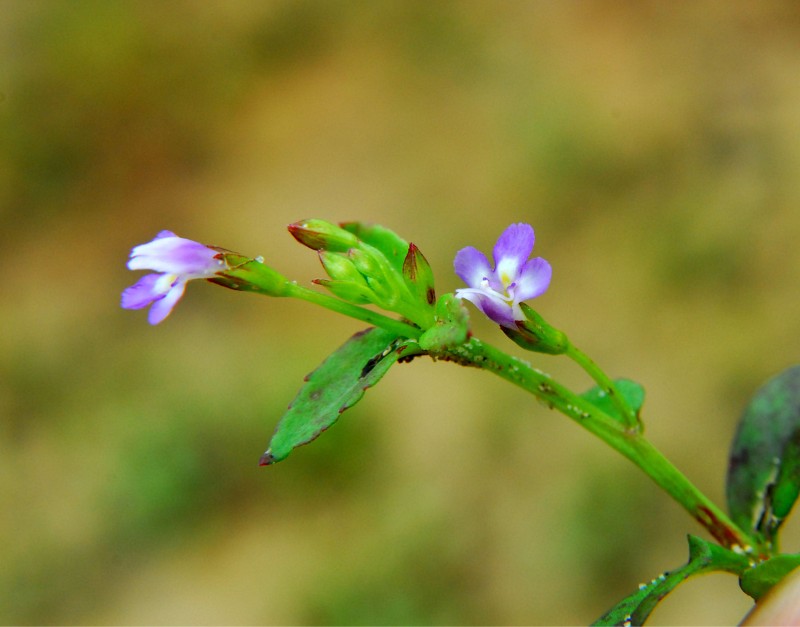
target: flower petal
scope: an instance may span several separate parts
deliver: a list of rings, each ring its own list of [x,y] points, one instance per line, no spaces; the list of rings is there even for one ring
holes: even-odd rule
[[[213,275],[224,265],[222,261],[215,258],[218,253],[202,244],[183,238],[178,237],[168,231],[162,231],[151,241],[133,248],[127,267],[132,270],[151,270],[164,273],[181,275],[191,278],[199,278]]]
[[[138,309],[146,307],[155,301],[163,297],[163,292],[157,290],[156,286],[161,276],[157,274],[149,274],[142,277],[134,284],[124,290],[121,299],[121,307],[127,309]]]
[[[466,288],[456,289],[456,297],[470,301],[485,315],[498,324],[515,328],[512,306],[503,299],[501,294],[490,290]]]
[[[480,288],[483,279],[492,277],[493,273],[490,265],[485,255],[475,248],[470,246],[462,249],[457,252],[454,261],[454,268],[457,275],[471,288]]]
[[[160,324],[171,312],[174,307],[183,295],[186,287],[186,282],[182,280],[178,280],[172,287],[163,297],[155,301],[149,311],[148,316],[148,322],[152,325]]]
[[[549,263],[544,259],[540,257],[536,257],[527,261],[522,268],[517,279],[513,297],[514,302],[517,303],[539,296],[545,292],[549,286],[552,275],[552,269]]]
[[[498,239],[493,250],[493,255],[496,266],[495,271],[497,278],[505,285],[516,281],[522,267],[532,252],[535,240],[534,231],[530,225],[523,223],[518,223],[508,226]]]

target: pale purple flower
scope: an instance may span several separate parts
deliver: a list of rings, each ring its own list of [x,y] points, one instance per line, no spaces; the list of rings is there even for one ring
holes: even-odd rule
[[[523,223],[511,224],[500,236],[493,249],[494,269],[490,264],[486,256],[474,247],[462,248],[456,255],[454,262],[455,273],[470,287],[456,290],[456,296],[470,301],[488,317],[496,323],[509,328],[516,328],[515,321],[526,319],[519,306],[520,302],[539,296],[547,290],[551,279],[552,270],[550,264],[540,257],[529,259],[534,245],[534,230],[530,225]]]
[[[133,285],[125,289],[122,294],[121,307],[128,309],[139,309],[151,305],[147,320],[154,325],[163,321],[183,295],[187,281],[194,279],[205,279],[214,277],[218,271],[225,267],[224,262],[218,258],[219,252],[194,241],[179,237],[170,231],[162,231],[151,241],[133,248],[127,266],[131,270],[152,270],[159,274],[149,274],[142,277]]]

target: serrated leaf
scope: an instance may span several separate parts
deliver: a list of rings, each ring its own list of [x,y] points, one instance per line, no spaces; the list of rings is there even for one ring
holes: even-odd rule
[[[690,558],[687,564],[673,571],[664,573],[646,584],[640,584],[639,589],[621,601],[592,624],[601,626],[616,625],[643,625],[656,605],[678,585],[692,576],[713,571],[724,571],[739,574],[749,567],[749,562],[746,557],[694,536],[689,535]]]
[[[404,240],[391,230],[383,226],[359,222],[347,222],[339,225],[345,230],[353,234],[359,239],[380,251],[397,271],[402,273],[404,261],[409,249],[409,243]]]
[[[330,356],[315,370],[306,377],[306,382],[279,422],[270,442],[269,447],[260,460],[260,465],[267,465],[283,460],[295,448],[311,441],[336,422],[340,414],[358,402],[362,397],[366,389],[376,384],[394,363],[401,357],[408,346],[406,341],[399,340],[397,335],[383,329],[371,328],[354,335]]]
[[[782,554],[760,563],[744,572],[740,578],[740,586],[743,591],[757,601],[792,571],[800,565],[800,554]]]
[[[614,380],[615,387],[627,405],[633,410],[635,414],[638,414],[643,405],[645,397],[645,390],[643,386],[633,380],[622,378]],[[625,419],[621,414],[618,406],[605,390],[599,386],[596,386],[581,394],[580,396],[591,403],[610,416],[624,423]]]
[[[800,366],[794,366],[767,381],[755,394],[742,415],[731,449],[726,485],[727,502],[732,519],[740,526],[768,544],[775,544],[779,527],[791,510],[800,492]]]

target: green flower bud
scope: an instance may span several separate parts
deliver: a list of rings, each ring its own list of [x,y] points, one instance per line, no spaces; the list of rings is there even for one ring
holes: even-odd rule
[[[325,250],[333,252],[345,252],[359,245],[359,239],[353,234],[337,226],[326,221],[315,219],[309,219],[292,224],[287,228],[294,238],[302,244],[314,250]]]
[[[374,295],[372,291],[364,284],[363,286],[351,281],[328,280],[322,279],[314,279],[313,283],[323,286],[340,298],[349,302],[360,305],[373,303]]]
[[[359,273],[365,277],[380,280],[386,279],[385,263],[381,263],[380,255],[377,251],[373,252],[370,247],[362,244],[362,248],[355,248],[348,251],[348,257]]]
[[[415,245],[410,243],[403,265],[403,275],[410,291],[417,299],[423,307],[432,307],[436,301],[433,272],[425,257]]]
[[[322,264],[331,279],[338,281],[351,281],[366,288],[367,282],[348,255],[341,253],[334,253],[326,251],[319,251],[319,257]]]

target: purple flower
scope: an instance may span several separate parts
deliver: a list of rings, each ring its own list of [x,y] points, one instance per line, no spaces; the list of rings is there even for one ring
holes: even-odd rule
[[[224,262],[218,258],[219,252],[194,241],[182,238],[169,231],[162,231],[151,241],[133,248],[127,266],[131,270],[152,270],[159,274],[149,274],[142,277],[133,285],[125,289],[122,294],[121,307],[128,309],[140,309],[152,304],[148,317],[149,323],[153,325],[160,323],[170,314],[173,308],[183,295],[187,281],[194,279],[205,279],[214,277],[218,271],[225,267]]]
[[[523,223],[511,224],[501,235],[493,248],[495,267],[491,267],[485,255],[473,247],[462,248],[456,255],[454,262],[455,273],[470,287],[456,290],[456,296],[470,301],[494,322],[509,328],[516,328],[515,320],[525,320],[524,316],[519,306],[520,302],[539,296],[547,290],[551,279],[552,270],[550,264],[541,257],[529,259],[534,245],[534,230],[530,225]]]

